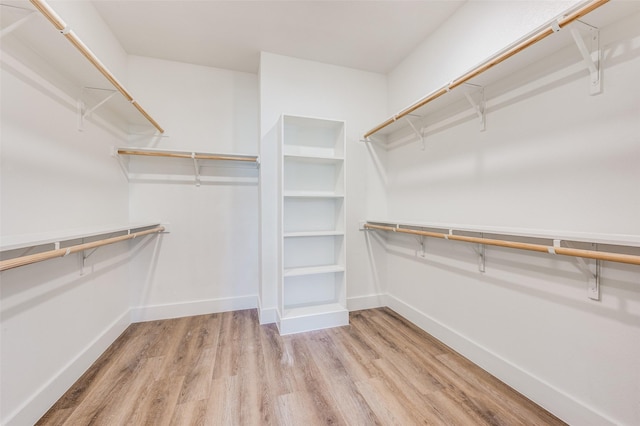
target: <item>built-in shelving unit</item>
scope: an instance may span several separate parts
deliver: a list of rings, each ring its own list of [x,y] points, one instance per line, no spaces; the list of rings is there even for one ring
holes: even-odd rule
[[[569,63],[571,73],[585,76],[585,95],[600,93],[603,89],[599,29],[640,10],[639,2],[609,2],[605,0],[590,0],[581,3],[498,52],[465,73],[455,76],[441,86],[382,122],[364,134],[364,141],[378,142],[390,148],[408,141],[420,141],[424,144],[429,135],[462,121],[477,120],[479,131],[486,129],[486,112],[509,103],[507,97],[523,95],[532,76],[532,66],[554,55],[558,55],[558,66],[567,67]]]
[[[40,86],[46,81],[57,89],[52,95],[60,99],[59,89],[73,100],[73,106],[78,108],[80,128],[83,120],[95,113],[122,130],[129,133],[140,131],[151,126],[159,133],[163,133],[164,129],[137,101],[131,92],[126,88],[56,12],[44,0],[17,1],[7,0],[2,2],[1,12],[3,64]]]
[[[131,148],[114,148],[113,153],[130,181],[171,181],[176,182],[185,180],[186,175],[189,182],[199,185],[203,183],[237,183],[252,184],[258,182],[257,169],[259,165],[258,156],[239,154],[192,152],[187,151]],[[224,170],[224,173],[212,173],[219,170]],[[133,163],[130,158],[139,158]]]
[[[348,313],[346,306],[345,235],[344,231],[345,213],[345,123],[340,121],[284,115],[281,121],[281,160],[280,164],[281,224],[280,258],[282,262],[280,276],[278,324],[281,334],[287,334],[348,324]]]

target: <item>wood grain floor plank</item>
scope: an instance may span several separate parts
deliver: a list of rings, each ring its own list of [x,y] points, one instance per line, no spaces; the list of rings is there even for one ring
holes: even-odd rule
[[[322,371],[332,397],[332,403],[336,406],[346,423],[351,425],[356,424],[379,425],[380,421],[359,391],[347,367],[336,354],[339,350],[335,343],[336,339],[332,335],[332,331],[328,330],[309,333],[307,341],[318,368]]]
[[[381,308],[350,313],[351,326],[281,337],[274,325],[260,326],[256,310],[249,310],[132,324],[60,400],[38,421],[39,425],[259,425],[444,425],[563,425],[561,421],[389,309]]]
[[[170,424],[175,425],[204,426],[206,421],[207,404],[207,400],[199,400],[197,401],[191,401],[184,403],[178,404],[175,409]]]

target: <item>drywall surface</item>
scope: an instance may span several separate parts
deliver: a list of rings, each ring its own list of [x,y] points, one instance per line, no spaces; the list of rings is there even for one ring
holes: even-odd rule
[[[281,262],[277,259],[278,227],[278,123],[282,114],[342,120],[346,121],[346,192],[347,294],[349,309],[356,309],[379,303],[377,297],[382,291],[378,277],[372,275],[375,270],[371,264],[373,253],[368,252],[364,233],[358,231],[358,221],[364,219],[369,211],[385,213],[386,206],[380,166],[385,160],[384,154],[359,141],[361,135],[378,120],[384,117],[386,101],[386,81],[382,75],[262,52],[261,56],[260,75],[260,101],[261,209],[261,306],[264,311],[276,309],[277,269]],[[369,155],[368,149],[374,149],[373,156]]]
[[[640,66],[640,15],[636,14],[601,30],[604,64],[604,92],[598,96],[589,96],[588,79],[575,45],[570,45],[551,57],[509,77],[515,88],[488,100],[487,129],[481,133],[474,115],[428,135],[425,151],[415,139],[389,150],[387,161],[389,217],[415,221],[610,234],[640,235],[640,103],[640,86],[637,77]],[[600,302],[587,299],[587,274],[574,259],[487,247],[485,273],[478,272],[476,246],[427,238],[424,257],[419,255],[419,243],[410,236],[386,235],[389,305],[509,384],[571,424],[640,424],[640,269],[636,266],[608,263],[602,265]],[[400,74],[417,75],[426,63],[434,64],[433,73],[449,73],[474,46],[484,42],[483,33],[475,34],[470,28],[444,28],[451,38],[469,46],[439,52],[421,48],[389,78],[392,104],[407,100],[407,88],[393,82]],[[473,1],[459,11],[462,17],[477,7]],[[478,11],[474,22],[485,22],[485,15]]]
[[[130,216],[133,221],[156,218],[170,224],[171,232],[147,247],[132,261],[132,304],[134,321],[191,315],[227,310],[255,307],[258,287],[258,169],[254,167],[244,168],[229,163],[199,162],[202,183],[197,187],[193,161],[189,159],[171,159],[131,157],[124,159],[130,173]],[[128,83],[166,129],[165,137],[157,139],[134,135],[129,144],[138,146],[210,153],[232,153],[258,155],[258,92],[256,75],[142,57],[130,56]]]
[[[97,54],[101,61],[118,80],[122,84],[127,85],[127,54],[115,36],[94,7],[91,2],[79,1],[53,0],[48,3],[90,50]],[[46,25],[51,25],[47,20]]]
[[[74,93],[65,93],[49,82],[58,78],[20,61],[31,54],[12,44],[11,59],[3,56],[1,82],[1,167],[0,178],[1,236],[61,231],[78,228],[101,227],[128,222],[127,182],[109,151],[120,140],[90,120],[85,121],[84,132],[79,132]],[[128,259],[130,244],[120,243],[99,249],[82,264],[82,253],[2,272],[0,277],[1,369],[1,423],[8,425],[34,424],[46,411],[113,341],[129,323]]]
[[[395,113],[427,94],[458,77],[508,45],[539,27],[579,1],[470,1],[456,11],[446,22],[424,41],[388,75],[389,93],[389,113]]]

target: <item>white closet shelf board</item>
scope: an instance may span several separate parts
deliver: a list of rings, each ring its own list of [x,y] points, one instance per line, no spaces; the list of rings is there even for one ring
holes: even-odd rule
[[[574,22],[472,78],[466,83],[449,90],[447,86],[469,73],[453,76],[449,82],[445,82],[432,92],[422,97],[365,134],[369,139],[389,146],[403,136],[415,135],[412,125],[426,137],[431,130],[449,122],[476,116],[476,112],[467,99],[465,93],[473,98],[480,89],[484,89],[484,98],[487,104],[485,109],[491,109],[493,100],[525,86],[531,81],[532,73],[542,72],[536,68],[536,64],[562,51],[562,59],[544,71],[547,75],[555,71],[554,67],[566,67],[573,64],[581,71],[583,66],[585,71],[585,96],[588,92],[588,78],[583,59],[572,37],[570,28],[575,27],[586,37],[587,27],[579,22]],[[635,13],[640,12],[640,2],[622,2],[608,2],[580,19],[584,22],[599,29]],[[405,116],[405,112],[422,101],[442,91],[441,95],[412,111]],[[536,30],[496,54],[498,56],[521,43],[540,30]],[[495,56],[482,62],[479,66],[491,62]],[[539,28],[545,28],[550,26],[553,20]],[[475,102],[479,100],[476,95]],[[536,74],[536,78],[542,77]]]
[[[612,234],[577,232],[572,232],[556,230],[540,230],[521,228],[514,228],[468,225],[427,222],[420,222],[400,220],[376,220],[367,220],[368,223],[393,227],[399,226],[403,227],[433,229],[439,230],[445,233],[452,232],[464,232],[481,233],[495,235],[567,241],[573,242],[590,243],[631,247],[640,247],[640,235]]]
[[[294,161],[310,163],[319,164],[337,164],[344,161],[344,157],[338,157],[327,155],[310,155],[292,154],[284,153],[285,160],[290,160]]]
[[[164,131],[136,100],[130,101],[122,93],[97,67],[91,60],[82,53],[67,39],[71,34],[63,34],[52,25],[33,5],[25,1],[2,1],[1,12],[1,23],[3,30],[30,13],[36,14],[2,38],[3,62],[39,85],[42,78],[63,92],[76,103],[78,99],[84,102],[86,110],[96,105],[113,93],[116,94],[93,112],[125,132],[146,131],[151,128],[157,129],[160,133]],[[98,63],[113,77],[100,60],[96,58]],[[90,50],[83,42],[79,42],[83,47]],[[123,90],[131,95],[122,85],[118,83]],[[80,40],[73,33],[74,40]]]
[[[67,230],[42,233],[11,235],[0,237],[0,251],[6,251],[32,247],[61,242],[74,240],[128,231],[140,230],[145,228],[149,228],[161,225],[161,221],[137,223],[123,225],[114,225],[101,227],[81,228]]]
[[[294,306],[286,308],[284,312],[287,319],[303,317],[308,316],[314,316],[319,314],[335,312],[342,312],[346,311],[345,307],[338,303],[326,303],[328,304],[310,305]]]
[[[287,191],[283,193],[283,197],[296,198],[344,198],[344,194],[332,193],[334,192],[314,191]]]
[[[344,231],[331,230],[329,231],[313,231],[289,232],[285,232],[283,235],[284,238],[309,237],[335,236],[344,236]]]
[[[322,266],[304,267],[289,268],[285,269],[283,275],[285,278],[288,277],[323,274],[341,272],[345,272],[345,267],[342,265],[326,265]]]

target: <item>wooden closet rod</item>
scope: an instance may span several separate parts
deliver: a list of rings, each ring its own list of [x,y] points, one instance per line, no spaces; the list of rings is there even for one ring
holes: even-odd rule
[[[502,240],[456,235],[394,227],[389,226],[375,225],[367,223],[363,228],[424,236],[487,245],[540,252],[554,254],[623,263],[636,265],[640,265],[640,256],[622,254],[598,251],[551,246]]]
[[[48,251],[31,255],[0,261],[0,271],[6,270],[42,261],[59,257],[63,257],[70,254],[103,246],[155,233],[163,232],[165,230],[164,226],[158,226],[150,229],[133,233],[116,237],[109,238],[96,241]]]
[[[117,152],[121,155],[157,156],[161,157],[184,158],[192,158],[206,160],[223,160],[234,161],[257,162],[257,157],[249,156],[240,156],[216,154],[202,154],[194,153],[193,155],[190,153],[178,153],[154,151],[123,149],[118,149]]]
[[[164,133],[164,129],[152,118],[142,106],[138,104],[131,94],[116,78],[95,55],[76,35],[48,4],[43,0],[30,0],[37,10],[41,12],[53,25],[57,30],[61,32],[100,73],[138,110],[160,133]]]
[[[517,44],[499,53],[465,74],[433,92],[423,98],[385,121],[369,131],[364,135],[365,139],[369,137],[398,120],[408,115],[417,109],[440,97],[449,91],[463,84],[482,73],[549,36],[555,32],[554,25],[557,21],[558,28],[562,28],[574,21],[580,18],[608,2],[610,0],[592,0],[582,6],[576,10],[560,18],[552,24],[544,27]]]

